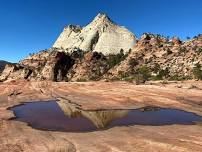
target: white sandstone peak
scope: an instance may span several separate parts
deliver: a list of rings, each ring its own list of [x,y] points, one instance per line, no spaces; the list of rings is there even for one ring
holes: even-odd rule
[[[136,41],[135,35],[125,28],[121,26],[116,25],[106,14],[103,14],[99,13],[90,24],[82,28],[80,26],[76,25],[70,25],[64,28],[63,32],[62,32],[57,40],[53,46],[53,47],[58,48],[63,48],[70,52],[76,48],[78,48],[84,51],[92,51],[101,52],[106,55],[107,54],[115,54],[119,53],[121,49],[127,52],[131,49],[132,49]]]
[[[106,22],[104,23],[108,22],[112,23],[112,20],[106,15],[108,14],[100,13],[94,18],[95,19],[91,22],[98,22],[103,23]]]

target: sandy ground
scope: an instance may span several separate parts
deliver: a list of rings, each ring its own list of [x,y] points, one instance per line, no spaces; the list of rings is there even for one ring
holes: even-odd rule
[[[83,152],[104,152],[108,151],[119,152],[125,151],[130,152],[141,152],[145,151],[152,152],[202,152],[202,124],[192,125],[147,126],[136,125],[136,126],[115,127],[104,131],[98,131],[86,133],[71,133],[44,131],[34,129],[21,122],[7,120],[15,115],[6,108],[25,102],[47,100],[62,98],[77,104],[84,109],[123,109],[127,108],[132,109],[150,105],[155,106],[180,109],[195,113],[202,116],[202,82],[198,81],[182,82],[175,82],[167,84],[157,83],[150,83],[147,85],[136,85],[124,82],[83,82],[78,83],[50,82],[36,82],[16,81],[18,82],[0,83],[0,152],[76,152],[74,151]]]

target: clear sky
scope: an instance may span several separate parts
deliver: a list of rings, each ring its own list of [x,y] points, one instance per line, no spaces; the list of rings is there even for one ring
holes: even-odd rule
[[[117,23],[126,27],[139,37],[143,32],[150,32],[156,34],[162,34],[166,36],[178,36],[184,40],[187,36],[192,37],[202,32],[202,0],[0,0],[0,59],[7,60],[7,61],[16,62],[25,57],[30,53],[36,52],[43,49],[50,48],[59,35],[62,31],[64,26],[70,24],[78,24],[83,26],[90,22],[99,12],[106,13],[110,16],[111,19]]]

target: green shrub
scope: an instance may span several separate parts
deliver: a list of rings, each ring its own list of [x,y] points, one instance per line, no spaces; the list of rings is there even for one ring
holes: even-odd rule
[[[98,81],[99,80],[99,76],[98,75],[94,75],[90,77],[89,80],[94,81]]]
[[[202,73],[201,66],[198,62],[193,69],[193,74],[196,79],[201,80],[202,80]]]
[[[200,48],[199,47],[197,51],[199,54],[202,53],[202,47],[201,47]]]
[[[78,77],[77,82],[87,82],[87,79],[85,78],[79,78]]]
[[[71,56],[73,59],[77,59],[82,60],[83,59],[86,52],[83,51],[79,49],[77,51],[73,51],[71,54]]]
[[[107,63],[108,61],[109,68],[111,68],[118,64],[125,59],[128,55],[128,53],[126,54],[123,53],[125,52],[121,49],[119,54],[113,55],[115,54],[110,54],[108,57]]]
[[[127,73],[123,71],[118,71],[118,76],[121,78],[125,78],[129,76],[128,73]]]
[[[135,80],[134,77],[126,77],[121,80],[126,81],[131,83]]]
[[[158,73],[160,68],[160,65],[158,63],[154,63],[154,66],[152,70],[154,73]]]
[[[166,51],[167,51],[167,55],[169,55],[173,53],[169,47]]]
[[[135,76],[137,81],[139,82],[143,82],[143,83],[147,81],[148,81],[151,76],[151,74],[149,69],[146,65],[142,65],[144,66],[139,67],[136,72],[137,75]]]
[[[129,61],[129,65],[132,67],[134,67],[138,65],[138,61],[134,58],[130,58]]]
[[[179,50],[180,53],[186,53],[187,51],[188,50],[184,47],[180,47]]]
[[[120,78],[115,76],[111,78],[110,81],[120,81]]]
[[[157,81],[158,80],[162,80],[163,79],[169,77],[169,72],[168,68],[164,69],[160,69],[157,75],[156,76]]]
[[[177,74],[174,75],[169,78],[170,81],[181,81],[191,79],[191,77],[189,76],[181,76]]]

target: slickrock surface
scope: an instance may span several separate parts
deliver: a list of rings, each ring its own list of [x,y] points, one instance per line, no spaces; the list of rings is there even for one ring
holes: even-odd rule
[[[132,108],[137,108],[149,105],[171,108],[175,108],[192,112],[202,116],[202,82],[200,81],[174,82],[166,84],[158,82],[151,82],[147,85],[138,85],[122,82],[86,82],[70,83],[45,81],[41,82],[15,81],[7,83],[0,83],[0,151],[5,152],[18,152],[22,151],[31,152],[40,151],[38,152],[65,151],[63,152],[79,151],[83,152],[90,151],[116,151],[120,152],[122,151],[131,152],[135,151],[139,152],[146,151],[155,151],[168,152],[172,151],[177,152],[198,152],[202,151],[202,128],[201,124],[193,125],[181,125],[159,126],[144,126],[138,125],[134,126],[116,127],[107,130],[84,133],[76,133],[41,131],[34,129],[21,122],[11,121],[7,120],[15,115],[6,108],[19,104],[22,102],[28,102],[32,101],[36,102],[42,100],[48,100],[56,98],[62,98],[65,100],[70,101],[85,109],[89,109]]]
[[[123,51],[127,52],[131,49],[132,49],[136,41],[134,34],[129,31],[125,28],[117,25],[111,21],[107,15],[105,14],[98,14],[92,22],[85,27],[82,28],[79,26],[70,25],[66,27],[57,40],[53,46],[53,47],[67,49],[67,52],[71,52],[74,48],[78,48],[86,52],[87,51],[92,51],[101,52],[105,55],[110,54],[117,54],[121,51],[119,50],[125,50]]]

